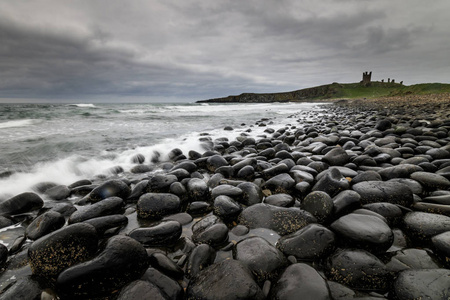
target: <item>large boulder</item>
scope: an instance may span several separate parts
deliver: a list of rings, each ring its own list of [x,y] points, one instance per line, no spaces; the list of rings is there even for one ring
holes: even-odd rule
[[[237,299],[244,300],[262,300],[266,298],[263,292],[255,281],[251,272],[245,264],[236,260],[227,260],[211,265],[192,278],[189,283],[187,290],[187,299],[193,299],[216,300],[233,300]]]
[[[63,271],[58,277],[56,283],[56,289],[59,296],[73,299],[103,297],[108,296],[128,283],[141,277],[144,273],[148,266],[148,257],[145,248],[138,242],[130,237],[118,235],[109,239],[104,249],[98,256],[93,259],[71,267]]]
[[[26,192],[17,195],[0,203],[0,215],[16,215],[25,213],[37,210],[43,207],[44,203],[40,196],[34,193],[30,192]]]
[[[55,278],[60,272],[69,267],[84,261],[92,257],[97,250],[98,238],[95,228],[91,225],[83,223],[79,223],[65,227],[43,237],[32,243],[28,251],[30,264],[33,274],[47,278]]]

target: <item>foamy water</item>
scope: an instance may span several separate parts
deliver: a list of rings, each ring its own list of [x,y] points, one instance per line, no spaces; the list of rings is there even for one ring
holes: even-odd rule
[[[120,166],[127,172],[133,167],[132,157],[138,154],[144,155],[148,165],[155,152],[161,153],[161,160],[166,159],[169,152],[175,148],[180,148],[186,155],[190,149],[201,153],[205,151],[204,144],[199,141],[200,134],[207,132],[212,140],[225,137],[231,141],[244,132],[253,137],[262,136],[266,127],[255,126],[255,122],[263,118],[269,118],[274,123],[269,126],[275,130],[293,121],[289,117],[296,113],[306,117],[311,113],[322,110],[315,104],[302,103],[272,104],[228,104],[224,105],[186,104],[92,104],[60,105],[0,105],[0,136],[2,140],[0,147],[0,174],[6,171],[13,171],[12,175],[0,179],[0,199],[30,190],[36,184],[42,182],[53,182],[59,184],[70,184],[80,179],[92,178],[97,175],[108,175],[111,167]],[[222,129],[226,126],[231,126],[235,129],[229,132]]]

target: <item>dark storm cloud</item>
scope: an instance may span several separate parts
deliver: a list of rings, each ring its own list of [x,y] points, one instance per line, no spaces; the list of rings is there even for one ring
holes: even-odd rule
[[[450,3],[442,0],[425,3],[421,1],[354,1],[350,0],[302,1],[287,0],[277,1],[262,0],[234,1],[114,1],[63,1],[43,0],[34,2],[7,1],[0,3],[0,98],[71,98],[148,97],[153,99],[168,98],[195,100],[248,92],[270,92],[292,90],[335,81],[342,82],[358,82],[361,71],[372,70],[375,76],[399,78],[409,84],[424,81],[442,81],[442,74],[450,74],[450,67],[442,64],[448,57],[449,42],[446,9],[450,8]]]

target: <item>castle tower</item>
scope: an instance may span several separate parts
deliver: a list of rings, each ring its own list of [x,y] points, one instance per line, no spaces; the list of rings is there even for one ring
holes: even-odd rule
[[[363,75],[362,84],[365,86],[369,85],[371,81],[371,78],[372,72],[364,72]]]

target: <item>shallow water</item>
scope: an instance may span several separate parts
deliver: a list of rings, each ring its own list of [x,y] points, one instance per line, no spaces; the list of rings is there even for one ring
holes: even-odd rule
[[[189,150],[205,151],[199,139],[201,133],[208,132],[211,138],[226,137],[231,140],[240,134],[251,129],[247,134],[255,137],[262,134],[267,127],[260,127],[254,123],[264,118],[270,118],[269,127],[277,129],[290,122],[289,117],[296,113],[306,115],[322,110],[317,104],[305,103],[239,104],[196,104],[192,103],[138,104],[0,104],[0,198],[5,198],[31,189],[36,183],[47,181],[63,184],[70,184],[77,180],[107,173],[111,167],[120,166],[127,172],[132,166],[131,158],[138,153],[143,154],[148,163],[156,150],[164,158],[172,148],[180,148],[186,155]],[[234,131],[223,131],[224,126],[232,126]],[[9,171],[14,173],[8,177]]]

